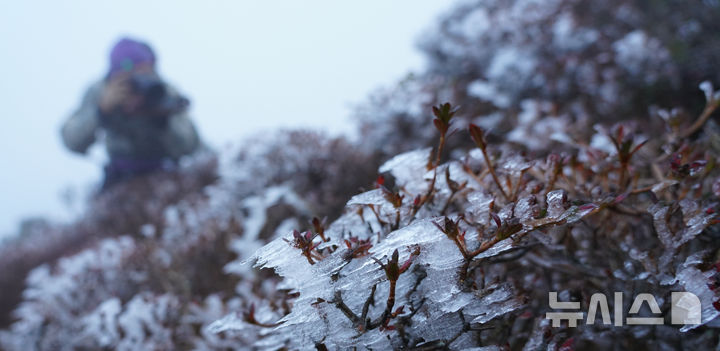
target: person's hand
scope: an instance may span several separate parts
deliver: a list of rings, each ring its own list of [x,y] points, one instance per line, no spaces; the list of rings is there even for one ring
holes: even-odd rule
[[[99,106],[101,113],[106,114],[116,111],[120,107],[126,110],[125,106],[130,99],[131,95],[130,78],[130,74],[118,74],[118,75],[111,77],[105,85],[100,97]]]

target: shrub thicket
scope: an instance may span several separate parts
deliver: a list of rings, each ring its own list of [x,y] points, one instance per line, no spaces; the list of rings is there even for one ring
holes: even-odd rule
[[[588,0],[518,1],[465,1],[442,17],[420,44],[430,61],[428,69],[374,94],[358,111],[358,140],[351,141],[307,131],[284,131],[249,140],[235,149],[190,160],[179,173],[155,175],[124,184],[94,199],[91,212],[67,226],[42,225],[0,247],[0,317],[7,328],[0,332],[0,348],[9,350],[142,349],[480,349],[484,350],[713,349],[719,346],[720,246],[718,229],[720,130],[713,119],[720,95],[707,80],[719,83],[717,35],[720,6],[715,0],[698,2],[621,0],[599,3]],[[553,327],[547,318],[549,293],[555,291],[561,301],[576,301],[587,312],[593,293],[608,295],[610,311],[622,310],[625,318],[636,294],[649,292],[656,300],[664,318],[662,325],[605,325],[600,321]],[[699,297],[703,307],[701,325],[672,325],[668,315],[673,291],[690,291]],[[616,291],[624,295],[621,307],[612,299]]]

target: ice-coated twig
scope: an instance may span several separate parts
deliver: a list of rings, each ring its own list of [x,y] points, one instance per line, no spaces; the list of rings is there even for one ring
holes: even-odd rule
[[[709,82],[703,82],[701,85],[701,89],[706,90],[706,94],[707,100],[706,105],[700,116],[698,118],[692,125],[678,134],[679,138],[686,138],[690,136],[700,129],[705,124],[712,114],[720,105],[720,100],[716,99],[715,94],[707,94],[708,86],[710,91],[712,91],[712,87]]]
[[[505,199],[509,199],[509,198],[502,185],[497,175],[492,162],[487,152],[487,143],[485,140],[485,131],[481,128],[474,124],[470,124],[469,129],[472,138],[476,144],[481,150],[487,166],[490,173],[494,181],[498,187],[501,193]]]

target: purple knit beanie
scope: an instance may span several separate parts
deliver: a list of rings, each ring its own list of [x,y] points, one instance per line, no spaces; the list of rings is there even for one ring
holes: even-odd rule
[[[121,38],[113,47],[110,54],[110,69],[107,76],[109,76],[122,71],[130,71],[136,65],[144,63],[149,63],[154,64],[156,60],[155,54],[150,46],[143,42],[132,39],[125,37],[127,38]]]

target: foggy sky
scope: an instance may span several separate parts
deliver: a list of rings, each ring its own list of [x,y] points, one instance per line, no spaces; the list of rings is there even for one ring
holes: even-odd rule
[[[86,87],[101,77],[107,69],[107,53],[114,41],[124,35],[147,39],[156,50],[160,73],[193,100],[191,113],[205,141],[217,149],[244,136],[273,128],[302,126],[325,129],[334,133],[351,131],[350,107],[362,101],[375,88],[391,84],[409,72],[420,70],[425,62],[414,46],[424,31],[449,4],[445,1],[415,0],[346,2],[342,1],[153,1],[127,0],[116,2],[91,0],[58,2],[30,0],[0,2],[0,51],[3,55],[0,71],[0,109],[2,125],[0,129],[0,237],[16,230],[18,219],[31,216],[47,216],[56,220],[66,220],[81,211],[79,206],[69,210],[60,197],[69,189],[84,197],[100,181],[104,150],[96,145],[88,156],[73,155],[62,146],[58,128],[77,105]]]

